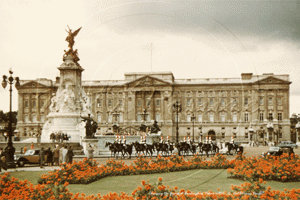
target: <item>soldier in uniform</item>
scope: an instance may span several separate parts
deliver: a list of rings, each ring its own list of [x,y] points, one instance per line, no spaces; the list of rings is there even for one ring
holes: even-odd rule
[[[126,145],[126,136],[124,134],[122,141],[123,146],[125,147]]]
[[[170,136],[168,134],[167,138],[166,143],[168,146],[169,149],[170,147]]]
[[[208,142],[210,144],[212,149],[213,149],[213,144],[210,136]]]
[[[184,137],[183,142],[186,143],[186,137]]]
[[[232,135],[230,143],[233,144],[234,144],[234,137]]]
[[[164,143],[163,136],[161,136],[161,139],[159,143],[163,144]]]
[[[186,141],[189,146],[191,147],[191,141],[190,136],[188,136],[187,141]]]
[[[115,142],[118,143],[118,139],[119,139],[117,134],[116,136],[115,134]]]
[[[207,135],[204,143],[207,144],[208,144],[208,137]]]

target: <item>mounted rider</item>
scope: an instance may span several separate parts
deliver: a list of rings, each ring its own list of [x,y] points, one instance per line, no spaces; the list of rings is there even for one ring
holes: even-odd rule
[[[161,136],[161,138],[159,142],[160,144],[164,144],[163,136]]]
[[[140,144],[143,144],[145,147],[146,149],[146,136],[141,136]]]
[[[125,148],[126,145],[126,136],[124,135],[121,143],[122,143]]]
[[[191,140],[189,135],[186,142],[191,148]]]
[[[170,147],[170,136],[168,134],[167,138],[166,143],[168,146],[169,149]]]
[[[118,135],[115,135],[115,143],[118,143],[119,137],[118,139]]]
[[[202,138],[203,137],[199,136],[199,143],[202,143]]]
[[[121,136],[120,134],[118,137],[118,144],[121,144],[122,141]]]
[[[212,137],[209,137],[208,144],[209,144],[211,145],[211,149],[213,149],[213,144],[211,138]]]
[[[208,144],[209,143],[208,138],[208,136],[206,136],[206,138],[204,142],[206,144]]]
[[[230,143],[233,144],[234,144],[234,136],[232,136],[231,139]]]
[[[186,142],[186,137],[184,136],[183,142],[186,143],[187,141]]]

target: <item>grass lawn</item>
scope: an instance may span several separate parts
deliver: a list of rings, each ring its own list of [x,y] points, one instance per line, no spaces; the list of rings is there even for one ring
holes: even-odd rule
[[[203,192],[211,190],[211,191],[216,192],[220,189],[220,191],[230,191],[230,185],[239,185],[244,182],[240,180],[232,179],[227,178],[227,170],[223,170],[215,169],[210,170],[204,169],[206,170],[194,170],[178,172],[155,174],[141,175],[127,176],[123,176],[107,177],[95,182],[86,185],[78,184],[71,184],[68,186],[69,190],[73,193],[78,193],[76,192],[84,193],[88,195],[93,194],[97,194],[99,193],[103,195],[112,192],[118,192],[116,193],[124,192],[130,195],[134,189],[141,185],[142,180],[148,181],[152,184],[157,181],[159,177],[162,177],[164,185],[168,185],[171,187],[178,186],[178,190],[183,189],[189,190],[193,192]],[[41,172],[14,172],[10,175],[21,180],[28,180],[37,185],[37,181],[40,175],[46,173],[46,171]],[[295,188],[299,188],[299,182],[296,183],[294,182],[283,183],[274,181],[267,181],[266,187],[270,185],[272,189],[280,190],[284,190],[284,188],[290,189]]]

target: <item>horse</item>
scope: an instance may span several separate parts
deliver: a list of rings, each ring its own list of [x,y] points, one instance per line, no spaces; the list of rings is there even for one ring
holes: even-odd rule
[[[202,150],[203,144],[202,142],[198,142],[199,151],[202,155],[203,153],[203,148]]]
[[[111,152],[111,158],[114,152],[114,144],[110,142],[106,142],[105,145],[105,147],[109,147],[109,149]]]
[[[181,155],[181,151],[183,151],[183,155],[187,155],[190,147],[186,142],[180,142],[175,145],[178,150],[179,155]]]
[[[211,151],[212,151],[212,147],[211,144],[204,143],[202,146],[202,149],[206,154],[208,158],[209,156],[208,152]]]
[[[125,144],[125,147],[123,149],[123,155],[125,156],[127,153],[130,160],[131,158],[133,144],[131,143],[129,144]]]
[[[234,154],[230,152],[233,150],[235,150],[235,146],[234,148],[235,144],[227,142],[226,141],[225,145],[228,149],[227,155],[232,155]]]
[[[136,155],[139,155],[141,151],[144,155],[146,155],[145,151],[146,153],[146,147],[145,146],[147,145],[143,144],[142,144],[137,141],[136,140],[133,144],[133,146],[134,146],[136,151]]]
[[[155,149],[153,144],[149,145],[151,144],[146,144],[146,156],[149,152],[150,157],[152,157],[153,153],[154,151],[155,153]]]
[[[113,143],[114,147],[114,156],[117,158],[119,154],[120,152],[121,154],[121,158],[124,157],[123,150],[123,144],[122,144],[115,142]]]
[[[154,142],[153,144],[157,151],[157,156],[161,150],[162,154],[163,155],[168,155],[169,151],[169,149],[168,144],[164,143],[163,143]]]

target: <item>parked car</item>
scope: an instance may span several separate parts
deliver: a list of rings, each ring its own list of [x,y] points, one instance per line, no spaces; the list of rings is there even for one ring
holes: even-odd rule
[[[39,153],[40,155],[40,149],[30,149],[26,151],[25,154],[18,154],[14,155],[14,159],[16,164],[20,167],[22,167],[26,164],[39,164],[39,160],[40,158]],[[45,155],[44,163],[47,159],[47,155]]]
[[[267,152],[263,152],[262,155],[262,157],[267,156],[265,155],[279,156],[283,154],[283,149],[281,147],[277,146],[271,146]]]
[[[298,147],[297,144],[296,144],[291,141],[283,141],[278,145],[276,146],[283,147],[290,147],[297,148]]]

